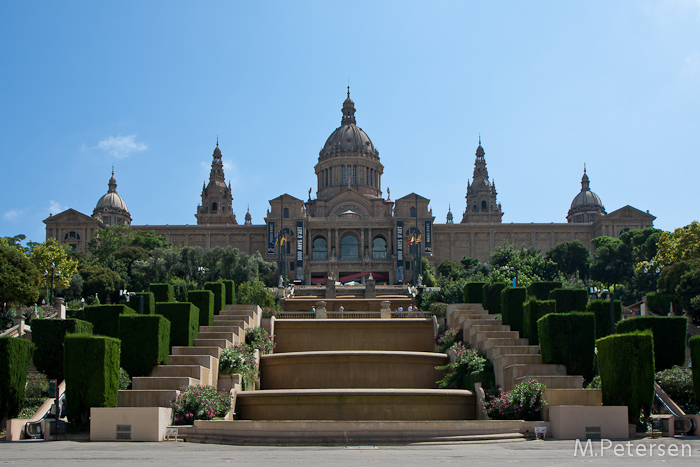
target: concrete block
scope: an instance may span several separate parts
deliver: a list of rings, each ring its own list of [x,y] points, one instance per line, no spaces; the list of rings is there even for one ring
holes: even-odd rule
[[[165,431],[172,418],[172,409],[163,407],[140,407],[136,408],[126,407],[118,407],[116,408],[91,408],[90,431],[90,441],[163,441],[165,437]],[[129,433],[129,439],[117,439],[117,425],[122,433]],[[129,427],[128,431],[125,427]]]
[[[550,407],[549,412],[552,436],[556,439],[586,439],[587,428],[600,428],[600,436],[604,439],[625,439],[629,437],[628,420],[628,411],[626,406],[563,406]]]

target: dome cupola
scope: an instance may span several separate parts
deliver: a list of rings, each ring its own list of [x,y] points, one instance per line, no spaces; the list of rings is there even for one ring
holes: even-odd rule
[[[599,196],[590,190],[590,181],[584,164],[584,173],[581,182],[581,190],[572,201],[567,217],[568,223],[592,223],[600,217],[606,215],[605,209]]]
[[[108,184],[108,192],[99,199],[93,212],[92,217],[97,219],[107,225],[130,225],[132,220],[126,204],[122,198],[117,192],[117,183],[114,174],[114,168],[112,168],[112,174]]]

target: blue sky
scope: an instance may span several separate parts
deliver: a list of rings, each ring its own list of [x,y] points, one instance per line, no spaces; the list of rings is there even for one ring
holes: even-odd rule
[[[24,234],[33,241],[45,240],[44,218],[70,207],[89,215],[104,192],[114,164],[119,193],[126,202],[135,224],[194,224],[203,182],[207,179],[217,135],[234,198],[234,209],[241,224],[248,205],[255,224],[262,224],[271,200],[284,192],[305,200],[310,186],[317,191],[313,168],[325,140],[340,123],[341,109],[349,79],[358,124],[373,140],[384,166],[383,189],[390,188],[392,200],[416,191],[430,200],[436,222],[444,222],[450,204],[456,220],[460,220],[480,134],[488,167],[504,212],[503,222],[564,222],[572,199],[578,192],[585,162],[592,186],[610,212],[628,204],[657,216],[655,226],[669,231],[699,218],[697,205],[700,134],[700,0],[564,2],[278,1],[0,2],[0,154],[3,162],[0,189],[0,237]]]

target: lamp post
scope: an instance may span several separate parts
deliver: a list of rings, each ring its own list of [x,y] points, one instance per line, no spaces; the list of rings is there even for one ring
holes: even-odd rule
[[[518,279],[518,272],[516,268],[514,267],[504,266],[503,265],[502,270],[507,273],[515,272],[515,277],[513,280],[513,287],[517,287]]]
[[[50,285],[50,296],[48,292],[47,293],[49,301],[49,305],[53,306],[54,298],[54,279],[61,279],[61,274],[60,269],[56,269],[55,262],[51,262],[51,271],[45,270],[45,277],[51,280]]]

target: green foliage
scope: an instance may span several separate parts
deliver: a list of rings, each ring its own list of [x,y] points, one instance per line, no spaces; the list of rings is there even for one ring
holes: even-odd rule
[[[647,299],[647,305],[650,311],[657,314],[665,315],[670,311],[671,307],[672,298],[672,294],[670,294],[659,292],[650,292],[646,295]]]
[[[132,315],[137,313],[126,305],[97,305],[95,306],[89,306],[85,307],[85,320],[93,324],[93,334],[111,337],[118,338],[119,334],[119,315]]]
[[[639,420],[641,414],[649,416],[654,395],[654,340],[651,331],[647,330],[626,334],[616,334],[597,340],[599,369],[601,378],[604,405],[626,405],[629,410],[629,420],[632,424]]]
[[[138,292],[129,298],[128,306],[135,311],[141,315],[141,303],[143,303],[143,314],[146,315],[155,314],[155,295],[151,292]]]
[[[161,364],[167,364],[170,347],[170,322],[161,315],[120,315],[119,320],[119,337],[122,343],[121,348],[121,365],[130,376],[149,376],[154,366]]]
[[[430,267],[428,258],[424,256],[421,257],[422,284],[426,287],[435,287],[437,284],[437,278],[436,280],[434,269]]]
[[[275,346],[274,341],[274,336],[270,336],[264,328],[260,327],[247,328],[245,334],[245,344],[253,349],[260,350],[261,355],[272,353]]]
[[[591,240],[596,250],[595,251],[591,265],[591,276],[593,279],[609,285],[629,282],[633,275],[633,261],[631,248],[618,238],[608,237],[598,237]]]
[[[559,289],[563,286],[561,282],[547,281],[539,281],[531,283],[527,288],[529,298],[530,297],[534,297],[540,300],[547,300],[550,298],[549,295],[552,290]]]
[[[693,386],[692,370],[688,368],[684,368],[677,366],[656,373],[655,379],[658,384],[681,409],[687,414],[697,414],[699,410],[698,405]]]
[[[187,295],[187,300],[195,305],[199,311],[199,326],[213,326],[214,304],[214,299],[215,297],[213,292],[209,290],[197,290],[195,291],[189,291]]]
[[[457,343],[451,347],[455,354],[455,361],[443,366],[436,367],[436,370],[445,372],[443,378],[436,383],[441,388],[464,389],[474,391],[474,385],[478,382],[482,383],[482,387],[486,389],[495,387],[495,378],[493,366],[483,353],[477,349],[468,348],[460,343]]]
[[[120,274],[106,267],[92,264],[83,264],[78,269],[79,273],[83,280],[83,294],[89,297],[97,295],[104,301],[108,297],[113,298],[117,296],[118,291],[125,287],[126,283]]]
[[[439,317],[445,317],[448,304],[446,303],[438,302],[434,302],[430,304],[429,309],[429,313],[434,316]]]
[[[504,289],[501,293],[501,311],[503,324],[510,325],[511,331],[518,331],[522,336],[524,332],[523,319],[524,307],[524,303],[527,299],[527,289],[524,287],[511,287]]]
[[[583,280],[589,276],[590,260],[590,253],[584,244],[579,239],[574,241],[562,242],[547,252],[546,257],[554,262],[559,270],[567,277],[576,276]]]
[[[592,313],[573,312],[564,314],[556,313],[548,314],[538,320],[538,335],[543,364],[562,364],[566,366],[568,375],[582,375],[585,380],[592,380],[595,370],[595,318]]]
[[[440,353],[444,353],[450,348],[457,343],[461,343],[462,339],[462,328],[459,327],[446,330],[436,338],[437,350]]]
[[[11,418],[15,418],[20,413],[25,396],[25,389],[28,369],[30,364],[34,345],[29,341],[24,339],[4,337],[0,339],[0,421]]]
[[[155,302],[174,302],[174,290],[172,284],[160,283],[152,283],[149,287],[150,292],[152,292],[154,296]]]
[[[586,307],[586,311],[594,313],[596,322],[595,326],[596,330],[596,340],[611,334],[610,311],[610,301],[602,299],[595,299],[590,301]],[[622,308],[620,300],[615,300],[613,305],[614,309],[614,319],[615,323],[620,321],[622,314]]]
[[[694,336],[689,339],[689,345],[692,364],[692,377],[696,400],[700,404],[700,336]]]
[[[530,345],[538,345],[539,343],[538,324],[537,323],[539,319],[548,314],[552,313],[556,313],[556,302],[553,300],[538,300],[532,296],[524,303],[523,316],[523,337],[528,339]]]
[[[504,282],[496,282],[498,283],[485,284],[483,288],[483,307],[491,314],[501,314],[501,293],[508,285]]]
[[[256,278],[256,279],[251,282],[246,282],[239,285],[237,291],[238,295],[237,302],[238,304],[257,305],[262,308],[267,307],[273,307],[275,304],[275,294],[269,291],[265,284]]]
[[[128,226],[119,225],[115,225],[96,231],[93,235],[87,246],[92,257],[101,262],[106,262],[110,256],[122,259],[129,259],[133,261],[142,256],[137,249],[144,251],[149,251],[158,248],[168,248],[172,245],[163,237],[158,235],[153,231],[135,230]]]
[[[464,286],[464,296],[463,303],[483,303],[483,289],[487,282],[467,282]]]
[[[684,227],[676,229],[672,233],[666,232],[662,233],[658,242],[658,250],[654,259],[656,263],[662,266],[667,266],[678,262],[687,261],[700,260],[700,225],[697,221],[693,221],[692,223]]]
[[[27,377],[25,395],[26,399],[34,399],[41,398],[46,399],[49,395],[49,385],[48,378],[44,375],[40,373],[28,373]]]
[[[438,279],[439,289],[434,289],[426,293],[421,292],[425,289],[421,289],[417,298],[419,299],[419,308],[424,310],[429,309],[431,304],[435,302],[448,303],[463,303],[464,297],[464,288],[467,280],[461,279],[454,281],[450,281],[443,278]]]
[[[682,277],[676,289],[676,294],[680,307],[688,312],[694,319],[700,319],[700,296],[700,266],[693,270],[686,272]]]
[[[132,381],[129,375],[126,370],[122,367],[120,367],[119,372],[119,390],[126,390],[131,389],[132,383]]]
[[[38,371],[44,374],[50,379],[57,379],[60,381],[64,379],[64,343],[65,337],[68,333],[93,334],[93,325],[89,322],[76,319],[56,320],[58,319],[34,319],[32,322],[32,340],[36,347],[33,358],[34,364]]]
[[[59,244],[55,238],[49,238],[43,243],[30,243],[31,250],[30,257],[36,268],[39,272],[39,283],[41,287],[48,289],[52,284],[56,287],[60,287],[65,288],[69,287],[73,275],[77,273],[77,268],[78,262],[70,258],[64,246]],[[50,273],[54,273],[53,282]],[[60,276],[57,274],[60,270]],[[47,272],[49,274],[41,274]]]
[[[640,316],[619,321],[616,325],[616,331],[619,333],[628,333],[637,330],[651,330],[654,336],[655,369],[659,371],[665,370],[677,365],[683,365],[685,361],[686,340],[687,326],[687,319],[683,317],[663,316]]]
[[[199,318],[199,311],[196,306],[189,302],[179,303],[164,303],[160,302],[156,304],[156,313],[163,316],[170,321],[170,346],[192,346],[198,334]]]
[[[224,284],[220,282],[207,282],[204,284],[204,288],[213,292],[214,294],[214,314],[217,315],[225,308],[225,295]],[[239,287],[239,294],[242,293],[241,290],[244,286],[242,283]],[[244,304],[240,296],[237,303]]]
[[[8,242],[4,239],[0,239],[0,309],[4,312],[6,307],[5,303],[17,303],[28,304],[36,301],[39,296],[40,273],[34,264],[26,255],[21,247],[10,246]]]
[[[225,293],[225,304],[236,304],[236,291],[235,282],[229,279],[225,279],[221,281],[224,285]]]
[[[231,409],[231,395],[225,391],[217,392],[216,389],[210,386],[185,386],[180,388],[180,392],[176,398],[171,402],[170,406],[173,410],[173,425],[193,425],[195,420],[211,420],[217,418],[223,418]]]
[[[253,353],[254,349],[250,346],[237,344],[232,348],[226,349],[222,349],[219,359],[219,374],[227,375],[240,374],[242,379],[241,383],[244,390],[252,390],[255,384],[258,380],[258,371]]]
[[[566,313],[574,311],[585,311],[588,300],[588,291],[584,289],[562,289],[561,288],[550,291],[549,298],[556,301],[556,307],[557,313]]]
[[[449,260],[445,260],[437,266],[438,278],[444,278],[453,281],[455,281],[465,277],[466,273],[464,267],[460,264]]]
[[[552,280],[556,278],[558,274],[557,265],[551,260],[544,257],[541,252],[533,248],[521,248],[518,250],[513,244],[495,248],[491,255],[491,263],[492,269],[489,279],[492,282],[497,282],[504,281],[511,282],[513,278],[517,275],[518,283],[517,285],[526,286],[533,282]],[[506,270],[502,269],[507,266]]]
[[[546,389],[544,385],[533,379],[516,384],[512,391],[508,391],[504,393],[499,389],[499,393],[495,395],[491,395],[487,393],[487,398],[484,402],[484,410],[489,418],[496,420],[517,420],[536,421],[541,420],[543,407],[547,403],[543,398],[543,394]]]
[[[79,425],[88,422],[91,407],[116,407],[119,382],[120,341],[114,338],[81,334],[68,334],[65,339],[65,370],[67,415],[70,423]]]

